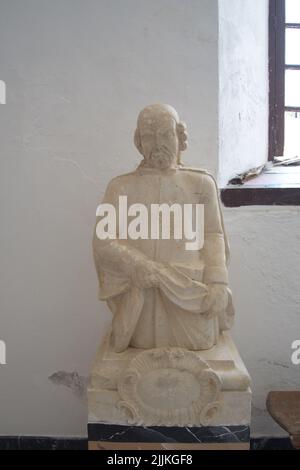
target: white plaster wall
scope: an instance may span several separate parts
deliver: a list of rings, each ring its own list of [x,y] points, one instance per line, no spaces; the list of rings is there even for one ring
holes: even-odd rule
[[[300,302],[300,242],[300,210],[295,207],[244,207],[224,210],[226,225],[231,247],[231,259],[230,278],[236,306],[236,323],[232,333],[252,378],[253,401],[252,416],[252,434],[260,435],[285,434],[269,417],[265,407],[267,393],[271,390],[300,389],[300,366],[293,365],[291,361],[292,350],[291,345],[294,340],[300,338],[299,306]]]
[[[265,407],[267,393],[271,390],[300,389],[300,367],[291,363],[291,343],[300,337],[299,302],[300,269],[299,265],[300,249],[299,241],[300,223],[298,208],[261,206],[225,209],[225,221],[231,246],[231,260],[230,276],[236,307],[236,324],[233,331],[235,341],[252,377],[253,400],[251,429],[253,435],[283,435],[284,431],[269,417]],[[222,186],[236,173],[246,170],[267,160],[268,113],[267,51],[268,13],[267,0],[219,0],[219,140],[219,181]]]
[[[191,138],[186,158],[188,163],[207,167],[216,173],[220,156],[220,169],[225,180],[243,162],[254,156],[259,163],[266,154],[265,86],[262,78],[263,91],[257,90],[258,96],[245,97],[251,87],[251,73],[256,82],[264,71],[257,65],[265,61],[265,39],[253,39],[254,18],[264,38],[265,0],[252,1],[244,0],[220,0],[224,34],[230,38],[238,18],[234,5],[239,9],[244,4],[252,24],[247,33],[255,42],[256,72],[252,70],[237,48],[239,43],[248,48],[248,43],[238,34],[226,48],[221,44],[223,57],[220,61],[220,116],[227,120],[220,122],[221,146],[218,155],[218,143],[217,2],[210,0],[128,0],[92,1],[2,0],[0,8],[0,78],[7,83],[7,105],[0,105],[0,176],[1,230],[0,339],[7,343],[7,365],[0,365],[0,434],[67,435],[86,435],[86,405],[71,389],[51,383],[47,377],[56,371],[76,372],[83,377],[87,376],[91,360],[111,318],[106,307],[97,301],[97,285],[90,248],[95,209],[109,178],[133,167],[140,160],[131,140],[137,113],[145,104],[160,100],[172,103],[187,121]],[[232,248],[231,279],[237,313],[234,337],[253,379],[253,434],[268,435],[279,431],[263,410],[268,389],[299,388],[299,368],[290,363],[291,342],[299,337],[299,211],[295,208],[262,208],[225,209],[225,220]],[[228,79],[226,63],[232,60],[236,71],[225,95],[222,86]],[[226,55],[233,48],[238,64]],[[246,113],[249,101],[256,120]],[[236,118],[239,105],[242,111],[242,123]],[[248,75],[243,85],[240,73]],[[247,61],[255,56],[250,50]],[[232,111],[225,116],[226,105]]]
[[[219,0],[219,141],[220,145],[219,162],[219,182],[221,186],[226,185],[229,179],[239,173],[266,162],[267,158],[268,132],[268,0]]]
[[[86,405],[69,388],[52,384],[47,377],[56,371],[76,372],[83,377],[88,374],[90,363],[110,321],[110,316],[105,305],[97,302],[97,285],[91,253],[91,240],[95,209],[109,179],[134,167],[140,160],[131,140],[137,114],[144,105],[161,100],[173,104],[187,121],[190,135],[190,149],[185,157],[188,163],[207,167],[216,173],[218,152],[217,0],[26,0],[2,0],[0,7],[0,78],[7,84],[7,105],[0,105],[0,137],[1,147],[0,166],[1,215],[0,248],[1,252],[0,337],[7,344],[7,365],[0,365],[0,435],[86,435]],[[64,376],[65,384],[71,377]]]

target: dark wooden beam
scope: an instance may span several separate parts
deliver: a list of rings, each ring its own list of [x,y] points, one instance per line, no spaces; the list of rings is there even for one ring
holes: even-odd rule
[[[251,187],[239,187],[233,188],[229,187],[221,190],[221,200],[226,207],[236,207],[252,205],[289,205],[296,206],[300,205],[300,184],[299,187],[269,187],[263,188]]]
[[[286,64],[285,67],[286,70],[300,70],[300,64]]]
[[[269,156],[269,160],[273,160],[274,156],[279,156],[283,155],[284,145],[284,108],[285,64],[285,0],[269,0]]]
[[[300,29],[300,23],[285,23],[285,27],[288,28],[296,29]]]
[[[300,112],[300,107],[294,106],[285,106],[285,111],[296,112]]]

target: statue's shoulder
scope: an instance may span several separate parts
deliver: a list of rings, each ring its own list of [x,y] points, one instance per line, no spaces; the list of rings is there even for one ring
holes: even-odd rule
[[[193,167],[183,166],[178,169],[182,172],[186,172],[191,174],[198,175],[201,180],[202,184],[205,184],[207,187],[213,189],[211,190],[217,189],[218,191],[218,188],[216,180],[212,173],[211,173],[205,169]]]
[[[108,184],[110,186],[115,186],[122,182],[129,180],[136,174],[135,171],[133,171],[119,175],[116,176],[111,179]]]
[[[108,200],[117,196],[118,194],[123,193],[127,191],[128,187],[132,186],[132,181],[131,176],[133,175],[133,171],[129,173],[123,174],[113,177],[107,184],[105,191],[104,199],[108,199]]]

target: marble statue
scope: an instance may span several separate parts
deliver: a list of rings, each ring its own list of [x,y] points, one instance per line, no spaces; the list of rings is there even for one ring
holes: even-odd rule
[[[234,311],[231,292],[228,286],[229,247],[225,231],[216,182],[211,174],[204,170],[184,166],[180,155],[187,148],[187,130],[174,108],[168,105],[153,104],[140,111],[134,136],[134,144],[143,158],[136,170],[113,179],[108,185],[102,203],[114,207],[116,215],[115,237],[99,237],[97,229],[101,217],[97,216],[93,242],[94,259],[99,281],[99,299],[106,301],[112,313],[112,327],[98,353],[92,369],[90,386],[88,391],[90,419],[95,421],[149,425],[178,426],[213,424],[242,424],[248,421],[250,405],[249,376],[228,333],[233,323]],[[169,214],[174,217],[169,237],[161,237],[162,226],[159,230],[160,237],[124,236],[124,214],[120,214],[120,198],[126,197],[127,207],[143,206],[151,216],[151,205],[166,205],[177,208],[186,204],[203,206],[203,242],[200,249],[186,249],[187,237],[174,237],[175,211]]]

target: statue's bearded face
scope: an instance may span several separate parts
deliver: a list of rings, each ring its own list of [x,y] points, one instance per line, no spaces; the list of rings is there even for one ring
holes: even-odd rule
[[[144,116],[139,123],[139,130],[141,147],[142,153],[148,166],[163,169],[167,169],[176,163],[179,151],[179,145],[177,131],[177,124],[173,116],[167,113],[161,113],[154,115],[150,113],[148,116]]]

